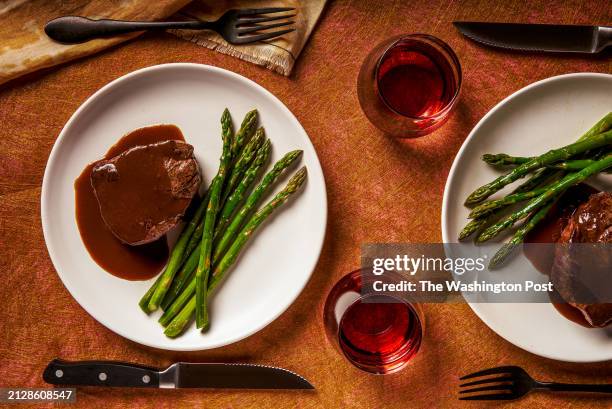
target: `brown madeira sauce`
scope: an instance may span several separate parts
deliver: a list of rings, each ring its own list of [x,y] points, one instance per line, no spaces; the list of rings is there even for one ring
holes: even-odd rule
[[[114,236],[103,221],[90,179],[91,173],[95,163],[86,166],[74,183],[75,195],[76,220],[82,240],[90,255],[97,264],[108,272],[118,277],[129,280],[146,280],[158,274],[167,262],[169,251],[165,236],[151,243],[138,246],[131,246],[124,244]],[[171,140],[185,141],[179,128],[174,125],[163,124],[146,127],[135,130],[124,136],[109,149],[103,159],[110,159],[133,147]]]
[[[550,210],[545,220],[538,224],[526,237],[525,243],[555,243],[559,238],[562,230],[568,220],[579,205],[587,201],[591,195],[600,191],[589,185],[582,183],[571,187],[566,191],[555,205]],[[554,246],[525,246],[523,252],[535,268],[543,274],[549,275],[551,271],[554,259]],[[560,296],[556,291],[549,296],[553,305],[559,313],[569,320],[586,327],[593,328],[579,310],[562,301]]]

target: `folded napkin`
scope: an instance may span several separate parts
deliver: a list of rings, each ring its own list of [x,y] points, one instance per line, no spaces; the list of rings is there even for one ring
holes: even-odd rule
[[[285,75],[289,75],[296,59],[304,46],[327,0],[280,0],[276,1],[256,0],[196,0],[192,2],[188,0],[124,0],[119,2],[111,0],[76,0],[68,2],[63,0],[5,0],[0,3],[0,84],[28,73],[95,53],[108,47],[135,37],[138,33],[97,40],[75,45],[64,45],[53,42],[45,34],[43,28],[46,22],[58,16],[79,15],[94,18],[105,18],[129,20],[152,20],[175,19],[181,20],[193,18],[214,19],[228,9],[233,8],[275,7],[280,6],[296,7],[298,15],[296,19],[296,31],[269,42],[243,46],[232,46],[223,41],[216,33],[178,30],[173,32],[178,36],[215,50],[264,66]]]
[[[209,21],[216,19],[229,9],[243,8],[292,7],[296,9],[292,14],[296,14],[294,27],[296,31],[270,41],[240,46],[230,45],[214,32],[204,31],[172,30],[173,34],[211,49],[263,66],[286,76],[290,75],[295,62],[312,32],[327,0],[233,0],[215,1],[197,0],[189,4],[174,16],[178,20],[189,20],[200,19]],[[281,30],[288,27],[281,27],[273,30]]]

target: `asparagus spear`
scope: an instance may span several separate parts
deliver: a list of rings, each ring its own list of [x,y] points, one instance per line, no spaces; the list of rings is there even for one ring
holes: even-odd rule
[[[233,147],[231,139],[232,139],[231,118],[228,110],[225,109],[221,119],[222,129],[223,147],[218,172],[211,184],[210,193],[210,197],[204,220],[204,226],[199,261],[195,276],[196,282],[196,327],[202,329],[208,325],[207,298],[208,277],[210,272],[211,264],[211,257],[214,229],[219,205],[220,197],[225,180],[227,171],[232,158]]]
[[[481,243],[487,241],[496,236],[505,229],[512,226],[515,222],[525,217],[530,213],[542,207],[555,196],[559,194],[570,186],[574,185],[583,181],[589,177],[611,166],[612,166],[612,152],[605,157],[592,165],[578,172],[569,174],[559,181],[550,186],[544,193],[534,198],[523,208],[513,213],[501,221],[489,227],[482,232],[476,240]]]
[[[188,302],[169,323],[164,332],[165,335],[171,338],[175,338],[181,334],[191,319],[196,308],[196,297],[191,297]]]
[[[577,160],[572,160],[556,163],[550,166],[551,168],[569,171],[575,171],[580,170],[593,164],[597,160],[593,159],[575,159]]]
[[[461,241],[467,238],[477,231],[479,230],[487,224],[487,217],[481,217],[483,218],[478,218],[471,220],[467,223],[459,234],[459,240]]]
[[[185,253],[184,251],[181,265],[181,269],[189,258],[195,249],[199,246],[203,232],[204,225],[203,220],[200,220],[195,229],[191,237],[186,246]],[[206,202],[208,203],[208,198],[206,198]]]
[[[489,214],[481,217],[475,218],[471,220],[467,223],[459,234],[459,240],[461,241],[467,238],[473,234],[477,233],[486,227],[496,222],[506,213],[505,208],[501,208],[495,210]]]
[[[498,166],[519,165],[527,162],[533,158],[527,157],[515,157],[504,154],[497,154],[493,155],[489,154],[484,154],[482,160],[493,166]],[[580,170],[592,164],[596,160],[590,159],[577,159],[573,160],[562,161],[545,166],[553,169],[568,170]]]
[[[257,152],[257,154],[254,160],[246,171],[241,181],[232,191],[221,211],[219,214],[219,218],[215,232],[215,237],[222,234],[229,223],[232,215],[244,198],[248,190],[255,180],[260,171],[268,160],[270,154],[271,146],[270,140],[268,138]]]
[[[507,154],[502,153],[498,154],[486,154],[482,155],[481,159],[486,163],[493,166],[504,166],[519,165],[527,162],[533,158],[529,157],[521,157],[511,156]]]
[[[194,276],[172,302],[164,311],[164,312],[158,321],[162,326],[168,326],[180,313],[187,304],[191,301],[195,299],[194,294],[196,289],[196,285],[195,274]],[[194,310],[192,309],[186,319],[190,318]],[[195,308],[195,303],[193,307]]]
[[[534,170],[552,163],[569,158],[577,154],[612,143],[612,131],[609,131],[587,138],[561,148],[548,151],[544,154],[534,158],[527,162],[516,167],[512,171],[477,189],[466,199],[466,204],[474,204],[482,201],[505,186],[524,176]]]
[[[533,175],[528,179],[517,187],[512,193],[521,193],[526,192],[532,190],[536,188],[545,182],[551,175],[552,171],[546,168],[542,168],[535,171]]]
[[[514,193],[497,200],[487,201],[472,209],[468,217],[472,219],[484,217],[496,210],[503,207],[533,198],[542,194],[548,190],[547,186],[522,193]]]
[[[517,247],[523,242],[526,236],[538,223],[544,219],[560,195],[554,198],[547,204],[539,210],[524,223],[514,234],[510,241],[504,244],[496,253],[492,258],[489,264],[489,269],[494,269],[502,264],[506,259],[514,250]]]
[[[172,283],[161,304],[162,309],[165,311],[168,307],[180,293],[186,284],[190,282],[191,278],[195,272],[198,265],[200,252],[199,247],[192,251],[180,270],[176,275],[172,282]]]
[[[241,153],[239,158],[236,160],[223,192],[223,196],[222,203],[225,203],[228,197],[234,190],[243,177],[256,155],[258,150],[265,141],[266,139],[263,128],[259,128],[254,135],[245,146]]]
[[[301,156],[302,150],[295,150],[287,153],[284,157],[277,161],[271,170],[264,176],[262,180],[249,196],[243,206],[232,219],[228,227],[219,238],[215,245],[213,254],[215,259],[221,256],[231,243],[235,235],[236,235],[247,218],[255,208],[268,189],[285,169],[289,167],[297,158]]]
[[[607,114],[588,130],[585,134],[581,136],[580,140],[605,132],[612,129],[612,112],[610,112]]]
[[[288,199],[292,195],[302,186],[308,174],[304,166],[291,178],[283,190],[279,192],[276,196],[254,215],[240,232],[228,251],[215,266],[211,281],[208,286],[208,293],[212,292],[224,277],[237,258],[246,243],[253,235],[256,230],[276,209],[284,204]],[[193,292],[189,293],[190,286],[184,290],[185,296],[181,295],[182,299],[188,299],[187,303],[181,308],[179,303],[176,310],[171,311],[174,305],[169,308],[166,312],[168,316],[162,318],[164,322],[169,322],[164,334],[170,337],[176,337],[183,331],[197,306],[197,297],[193,297]],[[177,313],[170,322],[171,313]]]
[[[154,283],[147,291],[140,300],[139,303],[139,307],[146,313],[148,313],[148,304],[151,298],[157,287],[161,281],[163,276],[163,273],[159,275]]]
[[[241,124],[240,128],[235,137],[231,143],[231,148],[230,154],[232,158],[237,158],[239,154],[245,145],[245,144],[251,137],[255,131],[257,123],[258,114],[256,109],[253,109],[246,114]]]

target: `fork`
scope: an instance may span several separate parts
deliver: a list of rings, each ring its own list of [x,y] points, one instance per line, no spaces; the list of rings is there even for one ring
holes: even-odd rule
[[[484,392],[495,392],[493,393],[472,395],[459,397],[460,400],[510,400],[519,398],[534,390],[538,390],[554,392],[585,392],[612,393],[612,384],[574,384],[547,382],[542,382],[534,380],[528,373],[518,366],[501,366],[480,371],[461,377],[460,380],[464,380],[492,375],[501,375],[484,379],[476,380],[460,384],[460,394],[466,394]],[[478,387],[466,389],[468,387],[482,385]]]
[[[45,32],[51,39],[63,43],[71,44],[82,43],[94,39],[135,32],[149,30],[183,29],[196,30],[211,30],[217,32],[230,44],[248,44],[260,41],[269,40],[296,30],[291,28],[268,32],[257,33],[265,30],[292,25],[294,21],[285,21],[266,25],[260,24],[295,17],[295,14],[270,16],[267,15],[293,11],[294,8],[278,8],[238,9],[230,10],[223,14],[218,20],[209,22],[205,21],[153,22],[127,21],[106,19],[96,20],[78,16],[67,16],[54,19],[48,22],[44,28]]]

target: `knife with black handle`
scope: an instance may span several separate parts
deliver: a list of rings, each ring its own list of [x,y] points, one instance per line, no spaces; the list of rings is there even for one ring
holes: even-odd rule
[[[568,53],[581,53],[596,54],[612,44],[612,27],[606,26],[571,25],[538,24],[497,23],[479,22],[454,22],[454,24],[463,35],[477,42],[493,47],[524,51],[534,51]]]
[[[268,366],[251,364],[217,363],[175,363],[162,370],[156,368],[124,362],[108,361],[67,361],[55,359],[48,364],[43,373],[43,378],[46,382],[54,385],[69,386],[143,387],[154,388],[210,388],[233,389],[315,389],[312,385],[304,378],[290,371],[280,368]]]

